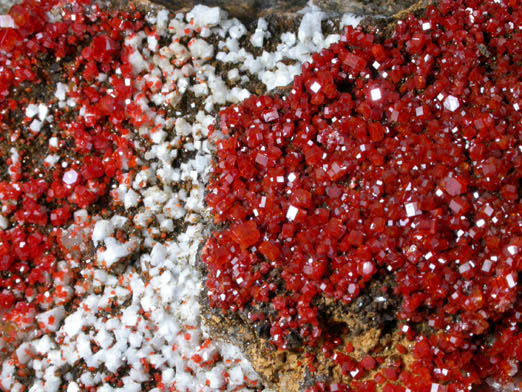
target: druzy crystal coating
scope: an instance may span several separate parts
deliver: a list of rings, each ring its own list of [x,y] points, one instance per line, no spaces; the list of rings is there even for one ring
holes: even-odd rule
[[[521,12],[516,1],[468,1],[441,1],[437,7],[429,5],[421,18],[411,15],[396,24],[390,36],[384,39],[370,30],[347,28],[340,42],[313,56],[313,62],[305,64],[286,97],[257,96],[221,111],[219,125],[213,134],[217,149],[207,200],[217,223],[226,225],[212,234],[202,254],[209,271],[206,284],[211,305],[227,311],[248,311],[251,321],[269,320],[272,345],[286,350],[290,334],[297,334],[305,346],[327,345],[328,335],[317,316],[317,300],[321,298],[348,304],[375,278],[391,274],[394,284],[384,288],[402,300],[396,315],[402,333],[411,341],[412,363],[378,379],[389,390],[458,390],[484,381],[488,376],[508,381],[516,372],[522,353],[520,326],[522,303],[518,280],[522,265],[522,209],[521,205],[522,149],[522,117],[518,109],[522,103],[522,53]],[[370,358],[357,363],[344,348],[335,348],[336,362],[356,379],[375,366]],[[355,390],[374,390],[375,384],[353,383]]]

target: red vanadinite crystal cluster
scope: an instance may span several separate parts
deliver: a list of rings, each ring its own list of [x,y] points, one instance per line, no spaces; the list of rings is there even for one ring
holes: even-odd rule
[[[423,17],[410,16],[397,23],[391,37],[383,40],[357,29],[347,28],[340,42],[313,56],[313,62],[304,65],[288,97],[252,97],[221,112],[218,132],[214,130],[217,152],[207,198],[217,223],[226,223],[226,228],[215,232],[206,244],[202,259],[208,265],[207,289],[212,306],[232,311],[249,309],[252,322],[268,318],[272,344],[286,349],[289,334],[296,331],[308,345],[317,345],[326,332],[321,329],[313,302],[319,295],[349,304],[373,278],[387,273],[394,277],[393,294],[403,299],[397,315],[401,330],[412,343],[413,364],[379,371],[376,381],[353,383],[354,390],[373,391],[380,382],[386,391],[458,391],[492,377],[505,381],[512,378],[522,357],[522,295],[518,281],[522,265],[522,210],[521,201],[522,153],[522,14],[519,1],[443,1],[426,9]],[[360,376],[378,366],[372,356],[358,363],[339,347],[329,354],[345,373]],[[434,331],[426,336],[414,331],[421,323]],[[341,386],[317,385],[316,390],[340,390]],[[268,305],[270,312],[254,312]]]
[[[0,231],[0,310],[4,321],[15,323],[21,328],[31,325],[38,310],[48,308],[51,302],[62,304],[70,300],[71,295],[66,293],[62,302],[57,302],[65,288],[52,282],[60,282],[60,271],[56,271],[57,262],[67,257],[68,250],[60,249],[61,229],[71,224],[74,210],[93,208],[98,200],[109,192],[109,186],[115,179],[120,181],[124,172],[135,166],[135,155],[126,124],[134,118],[124,108],[124,101],[132,96],[133,89],[123,78],[133,78],[132,68],[128,61],[128,51],[123,45],[124,37],[141,28],[143,24],[140,13],[113,12],[103,11],[89,1],[69,1],[66,6],[57,1],[29,0],[12,7],[9,13],[17,28],[0,28],[0,125],[2,134],[0,140],[8,154],[0,157],[8,169],[8,180],[0,182],[0,197],[3,215],[8,219],[10,228]],[[75,86],[67,94],[67,98],[83,109],[81,113],[70,110],[69,105],[59,105],[56,99],[44,103],[44,111],[53,116],[51,128],[45,125],[41,129],[33,129],[30,125],[32,118],[24,118],[21,125],[13,122],[31,102],[35,89],[53,89],[46,67],[49,61],[61,63],[63,85]],[[49,21],[47,13],[60,6],[60,21]],[[59,155],[59,164],[49,165],[45,160],[47,154]],[[56,140],[55,144],[48,144],[52,135]],[[30,155],[32,151],[42,155],[38,157]],[[105,78],[97,78],[102,72]]]

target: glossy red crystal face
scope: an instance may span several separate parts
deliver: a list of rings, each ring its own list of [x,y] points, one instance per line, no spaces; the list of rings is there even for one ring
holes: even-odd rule
[[[416,339],[413,367],[401,374],[401,383],[413,390],[430,390],[431,385],[447,384],[455,388],[479,383],[488,376],[508,378],[513,364],[522,359],[522,336],[520,332],[522,305],[518,279],[522,266],[522,209],[521,204],[522,152],[522,31],[522,14],[514,2],[442,1],[437,8],[429,7],[422,18],[410,16],[397,24],[392,36],[384,41],[372,34],[348,28],[339,43],[313,56],[311,64],[305,64],[287,97],[254,97],[220,112],[219,134],[215,131],[216,158],[206,200],[218,222],[229,227],[215,232],[205,246],[203,260],[208,266],[207,288],[211,304],[226,311],[249,310],[252,320],[268,318],[273,345],[286,349],[289,333],[296,332],[307,344],[317,344],[323,335],[313,300],[322,296],[349,304],[373,278],[390,273],[396,282],[392,292],[403,300],[397,315],[409,339]],[[429,325],[434,334],[415,338],[415,325]],[[376,366],[371,356],[356,366],[363,372]],[[260,314],[255,310],[268,306],[271,311]]]
[[[38,1],[28,0],[12,7],[9,13],[17,28],[0,28],[0,142],[3,147],[1,159],[3,167],[8,166],[0,182],[0,203],[2,216],[8,223],[8,229],[0,231],[0,311],[2,322],[9,322],[22,329],[32,325],[38,310],[49,308],[53,303],[62,305],[71,300],[71,294],[62,300],[60,281],[64,271],[57,271],[57,262],[72,257],[69,251],[61,247],[62,230],[71,227],[74,211],[88,208],[94,213],[101,210],[100,198],[108,195],[110,182],[119,181],[136,165],[132,141],[127,138],[127,127],[137,114],[124,111],[124,101],[132,96],[132,87],[125,85],[123,78],[131,76],[131,68],[123,46],[124,34],[130,34],[140,29],[142,25],[140,13],[103,11],[89,1],[71,1],[61,9],[60,21],[50,21],[47,14],[58,1]],[[49,75],[42,71],[49,65],[42,62],[47,58],[56,61],[60,74],[55,75],[63,85],[74,86],[74,91],[67,92],[67,97],[85,110],[85,115],[70,110],[51,99],[43,103],[31,92],[38,90],[51,92],[56,86],[56,80],[48,80]],[[20,113],[28,104],[43,105],[42,109],[49,118],[40,118],[43,129],[32,132],[30,126],[32,119]],[[53,134],[56,144],[52,145],[48,139],[39,138],[39,132]],[[28,93],[17,95],[17,101],[9,99],[15,87]],[[103,83],[95,78],[99,72],[105,72],[110,82]],[[55,166],[46,161],[47,156],[58,156],[60,164]],[[71,58],[65,67],[61,59],[67,55]],[[13,336],[3,336],[8,343]],[[33,154],[43,154],[36,159]],[[20,123],[12,122],[21,117]]]

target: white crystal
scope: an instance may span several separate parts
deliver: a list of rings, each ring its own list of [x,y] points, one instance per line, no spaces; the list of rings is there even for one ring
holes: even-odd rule
[[[425,22],[423,23],[422,24],[422,29],[425,31],[431,29],[431,23],[429,22]]]
[[[314,93],[318,93],[319,91],[322,87],[316,80],[310,87],[310,88]]]
[[[370,262],[366,262],[364,263],[363,264],[362,271],[363,275],[367,275],[371,273],[373,269],[373,264]]]
[[[69,169],[71,170],[66,171],[63,176],[63,182],[68,185],[72,185],[72,184],[76,183],[76,182],[78,178],[78,173],[73,169]]]
[[[38,112],[38,106],[34,104],[30,104],[26,107],[25,114],[26,116],[30,118],[33,118]]]
[[[289,221],[293,221],[295,218],[298,212],[298,209],[295,207],[291,205],[290,205],[287,211],[286,217]]]
[[[30,126],[30,130],[35,133],[39,133],[42,127],[42,122],[36,119],[35,119],[31,122]]]
[[[460,105],[459,100],[455,97],[451,95],[448,95],[445,99],[443,103],[444,107],[448,110],[452,112],[453,112],[458,109],[458,108]]]
[[[375,89],[370,90],[371,99],[375,101],[376,100],[380,100],[382,98],[382,94],[380,89],[379,88],[375,88]]]
[[[470,266],[469,263],[466,263],[460,266],[459,267],[459,272],[462,274],[470,270]]]
[[[486,260],[485,260],[482,266],[482,271],[485,272],[489,272],[491,270],[492,262],[488,259]]]
[[[419,209],[418,204],[417,202],[410,202],[412,203],[407,203],[405,206],[407,217],[411,217],[422,214],[421,213],[421,210]]]
[[[16,28],[16,25],[14,21],[10,15],[0,15],[0,28]]]
[[[40,120],[41,121],[43,122],[46,118],[48,114],[49,110],[49,108],[44,104],[39,104],[38,107],[38,116]]]
[[[512,255],[516,255],[514,254],[518,253],[518,249],[517,246],[511,245],[507,247],[508,252]]]
[[[484,213],[488,215],[489,216],[491,216],[494,211],[492,207],[487,204],[484,209]]]

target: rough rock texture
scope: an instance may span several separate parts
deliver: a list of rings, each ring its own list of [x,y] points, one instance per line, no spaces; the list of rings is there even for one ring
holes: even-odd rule
[[[209,6],[218,6],[230,13],[230,15],[246,20],[253,19],[275,13],[286,12],[294,12],[304,7],[308,1],[304,0],[244,0],[240,1],[220,0],[152,0],[155,2],[163,5],[172,10],[189,9],[198,4],[203,4]]]
[[[305,6],[309,2],[306,0],[245,0],[241,1],[219,0],[151,0],[173,10],[181,10],[189,9],[196,4],[204,4],[210,6],[218,6],[230,13],[230,15],[245,20],[250,20],[272,14],[285,13],[291,13],[297,11]],[[372,15],[391,16],[409,7],[416,2],[413,0],[313,0],[313,4],[326,11],[340,14],[345,13],[354,13],[360,15]]]
[[[340,0],[313,0],[313,3],[317,6],[326,11],[330,11],[340,13],[352,13],[360,15],[372,15],[391,16],[413,5],[417,1],[413,0],[352,0],[348,1]]]
[[[247,321],[250,309],[236,314],[223,315],[220,311],[209,307],[206,295],[201,295],[202,315],[211,335],[239,346],[250,361],[267,387],[283,392],[301,392],[318,381],[348,383],[351,379],[343,375],[331,359],[327,358],[316,348],[304,348],[296,335],[293,349],[277,351],[269,344],[269,327],[261,322],[253,324]],[[399,304],[398,299],[383,293],[382,286],[393,285],[391,281],[374,281],[351,305],[344,305],[322,298],[318,300],[319,316],[328,330],[338,336],[342,341],[341,345],[352,344],[354,350],[351,355],[355,360],[360,360],[370,353],[377,353],[391,360],[401,354],[390,348],[400,341],[405,346],[411,345],[404,337],[400,337],[395,319],[393,315]],[[316,356],[316,370],[312,375],[308,366],[308,353]],[[366,378],[371,380],[374,375],[371,371]],[[410,359],[402,357],[403,362],[408,363]]]
[[[12,5],[13,5],[20,2],[19,0],[0,0],[0,14],[4,14],[8,12]]]

